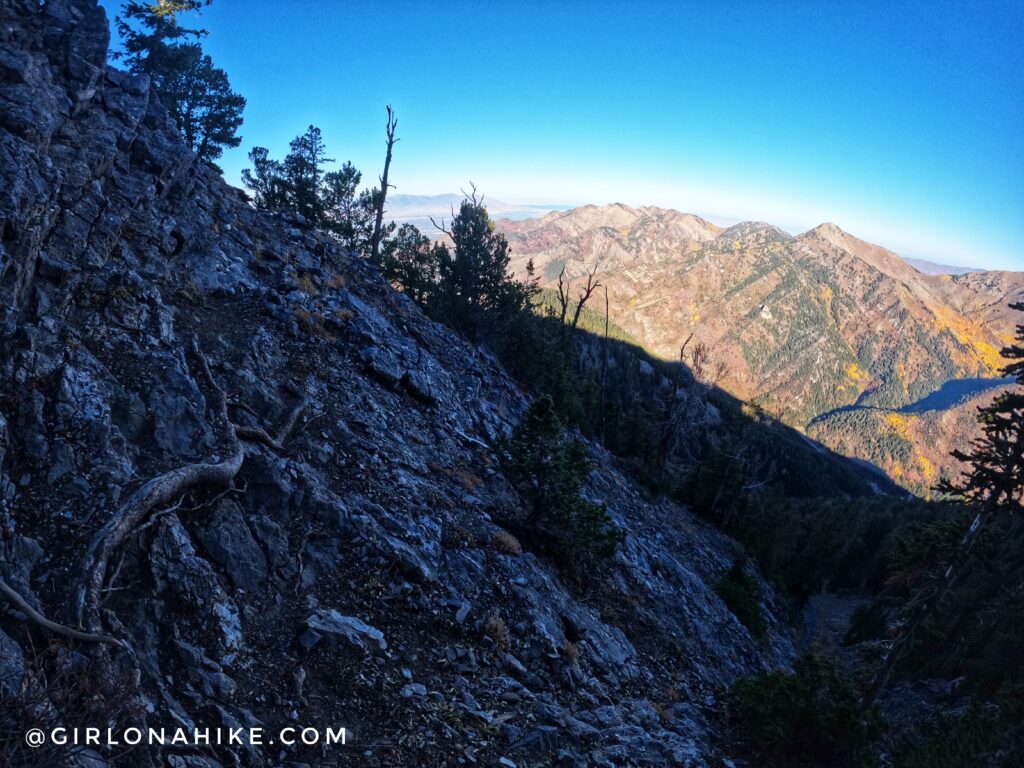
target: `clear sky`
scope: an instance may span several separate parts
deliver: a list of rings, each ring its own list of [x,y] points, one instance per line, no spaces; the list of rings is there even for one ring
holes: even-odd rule
[[[210,34],[203,45],[247,100],[242,147],[226,154],[221,164],[229,181],[237,184],[250,147],[260,144],[283,156],[289,140],[312,122],[322,129],[332,158],[351,160],[374,181],[383,161],[384,105],[394,105],[400,123],[391,179],[403,194],[455,193],[471,179],[489,197],[516,202],[653,204],[718,217],[765,220],[795,232],[829,220],[854,234],[907,255],[955,264],[1024,270],[1024,2],[711,1],[693,2],[299,2],[295,0],[216,0],[200,17]]]

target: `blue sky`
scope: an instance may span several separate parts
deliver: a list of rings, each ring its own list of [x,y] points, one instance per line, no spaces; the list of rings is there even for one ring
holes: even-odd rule
[[[242,144],[222,161],[227,179],[236,184],[251,146],[262,145],[283,156],[289,140],[311,123],[321,126],[332,157],[352,162],[375,180],[383,159],[384,105],[394,105],[400,126],[391,179],[403,194],[455,192],[472,180],[489,197],[516,202],[654,204],[721,218],[766,220],[797,232],[826,220],[905,255],[982,267],[1024,269],[1024,6],[1012,2],[572,2],[296,2],[292,0],[217,0],[200,17],[210,34],[204,46],[248,100]]]

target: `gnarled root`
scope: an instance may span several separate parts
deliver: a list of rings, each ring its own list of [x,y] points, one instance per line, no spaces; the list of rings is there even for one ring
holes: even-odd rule
[[[239,439],[250,442],[259,443],[278,451],[284,451],[284,444],[297,424],[299,418],[307,406],[308,402],[304,397],[290,413],[275,436],[270,435],[262,428],[257,426],[233,425]]]
[[[244,450],[234,427],[228,418],[225,394],[212,375],[207,361],[199,347],[197,339],[193,338],[191,347],[206,380],[216,397],[217,418],[226,434],[228,454],[224,459],[192,464],[177,468],[151,479],[133,492],[111,519],[92,536],[81,565],[81,581],[76,593],[74,607],[75,617],[79,624],[98,632],[100,627],[99,612],[100,596],[106,576],[108,563],[111,555],[153,510],[171,503],[192,488],[200,485],[227,486],[237,474],[244,460]]]
[[[21,611],[26,614],[29,620],[57,635],[72,639],[89,642],[107,643],[118,645],[122,645],[121,641],[106,635],[85,632],[51,621],[34,608],[15,590],[2,579],[0,579],[0,595]]]

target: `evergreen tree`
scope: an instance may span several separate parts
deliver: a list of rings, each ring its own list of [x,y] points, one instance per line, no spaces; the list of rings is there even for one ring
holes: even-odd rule
[[[249,158],[253,165],[253,169],[243,169],[242,174],[242,183],[253,192],[256,208],[263,210],[274,210],[286,207],[288,199],[288,188],[286,183],[282,164],[278,161],[270,158],[268,149],[263,147],[254,147],[249,153]]]
[[[132,72],[148,75],[163,103],[174,118],[185,141],[201,160],[212,162],[221,156],[225,147],[237,147],[242,139],[236,134],[241,125],[246,99],[231,90],[226,73],[213,65],[211,58],[203,53],[199,41],[206,33],[202,30],[185,28],[178,23],[178,13],[198,10],[211,0],[163,0],[150,4],[133,0],[124,4],[117,26],[125,47],[123,56]]]
[[[432,246],[428,237],[424,236],[413,224],[403,224],[397,231],[394,237],[385,241],[381,256],[381,268],[384,275],[390,280],[398,285],[419,305],[426,306],[437,281],[438,264],[442,246]]]
[[[921,594],[910,606],[909,616],[901,625],[899,633],[888,649],[872,684],[862,699],[861,712],[865,711],[874,704],[886,684],[899,658],[917,629],[938,607],[958,579],[965,560],[979,536],[987,520],[994,514],[1012,514],[1024,511],[1024,392],[1008,390],[996,397],[992,404],[978,409],[982,435],[973,441],[972,447],[968,452],[954,451],[953,456],[969,465],[959,482],[942,481],[936,489],[962,499],[977,510],[975,517],[962,540],[954,558],[935,585]],[[1005,375],[1014,376],[1018,385],[1024,385],[1024,323],[1016,326],[1016,343],[1000,351],[1011,362],[1002,370]],[[1010,307],[1024,312],[1024,303],[1015,303]]]
[[[224,70],[214,67],[210,57],[202,53],[199,44],[178,46],[178,61],[180,65],[169,73],[164,82],[162,100],[172,111],[185,140],[199,158],[208,161],[216,160],[222,155],[225,147],[236,147],[242,142],[237,132],[242,124],[242,112],[246,104],[245,98],[230,90],[230,84]]]
[[[265,147],[256,147],[248,154],[253,167],[242,171],[242,182],[252,191],[256,207],[263,210],[287,210],[303,215],[311,224],[334,232],[350,253],[372,258],[375,254],[374,244],[391,235],[395,229],[394,222],[384,226],[381,220],[385,193],[378,188],[359,190],[362,174],[348,161],[338,170],[326,172],[324,166],[335,161],[328,157],[320,128],[310,125],[304,133],[290,142],[290,150],[283,161],[272,159]],[[386,168],[390,165],[394,126],[393,113],[389,107],[389,141]]]
[[[500,328],[503,320],[508,319],[528,308],[531,293],[527,286],[515,281],[508,271],[510,249],[504,235],[497,232],[481,200],[476,199],[475,189],[462,203],[458,214],[452,221],[450,230],[444,230],[452,239],[453,251],[445,247],[438,252],[438,288],[431,306],[432,312],[440,319],[464,332],[473,341],[478,341],[485,331]]]
[[[513,432],[507,452],[506,473],[518,491],[526,509],[524,528],[531,537],[553,547],[577,566],[585,566],[590,559],[612,556],[623,537],[621,531],[614,527],[603,505],[591,502],[581,497],[581,490],[592,468],[585,444],[580,440],[568,439],[551,398],[545,394],[533,403]]]
[[[969,451],[954,451],[953,456],[970,466],[959,483],[944,482],[940,486],[940,490],[989,508],[1020,512],[1024,506],[1024,392],[1019,390],[1005,390],[990,405],[979,408],[978,420],[981,426],[982,436],[974,440]],[[1001,372],[1007,376],[1014,376],[1018,385],[1024,386],[1024,323],[1016,326],[1016,344],[1005,347],[1001,352],[1002,356],[1011,361]],[[1016,303],[1010,307],[1024,312],[1024,303]]]
[[[323,165],[334,161],[326,156],[326,150],[320,129],[316,126],[310,125],[305,133],[290,141],[290,150],[283,163],[282,170],[288,193],[288,208],[304,217],[313,224],[321,225],[325,222],[326,208],[326,201],[322,185],[324,174]]]
[[[363,175],[348,161],[338,170],[324,174],[323,188],[325,219],[324,225],[339,236],[347,249],[353,253],[364,253],[368,247],[374,226],[372,200],[366,192],[360,194],[358,189]]]

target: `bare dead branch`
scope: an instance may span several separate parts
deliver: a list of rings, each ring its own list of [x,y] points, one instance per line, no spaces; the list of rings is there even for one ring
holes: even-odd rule
[[[375,260],[378,256],[382,232],[384,209],[388,189],[393,186],[388,183],[388,178],[393,152],[394,145],[398,140],[395,136],[395,131],[397,127],[397,119],[391,106],[387,105],[386,109],[388,117],[386,125],[387,149],[383,172],[380,177],[381,187],[379,200],[377,201],[375,222],[371,238],[371,246],[370,254]]]
[[[442,232],[449,237],[453,237],[452,236],[451,232],[445,228],[443,216],[439,225],[431,215],[429,218],[433,226],[437,229]]]
[[[587,302],[595,290],[602,284],[596,280],[596,275],[600,264],[597,262],[594,267],[587,275],[587,279],[585,287],[581,291],[575,309],[572,325],[572,329],[576,330],[583,310]]]
[[[679,356],[679,362],[685,362],[686,358],[686,349],[693,337],[695,333],[691,332],[680,347]]]
[[[469,184],[471,192],[467,193],[464,189],[460,189],[460,191],[466,199],[470,200],[473,205],[476,206],[483,205],[484,201],[484,196],[477,197],[477,187],[471,180]]]
[[[569,300],[569,282],[565,280],[566,265],[563,265],[558,277],[558,299],[560,307],[560,326],[564,328],[567,312]]]

